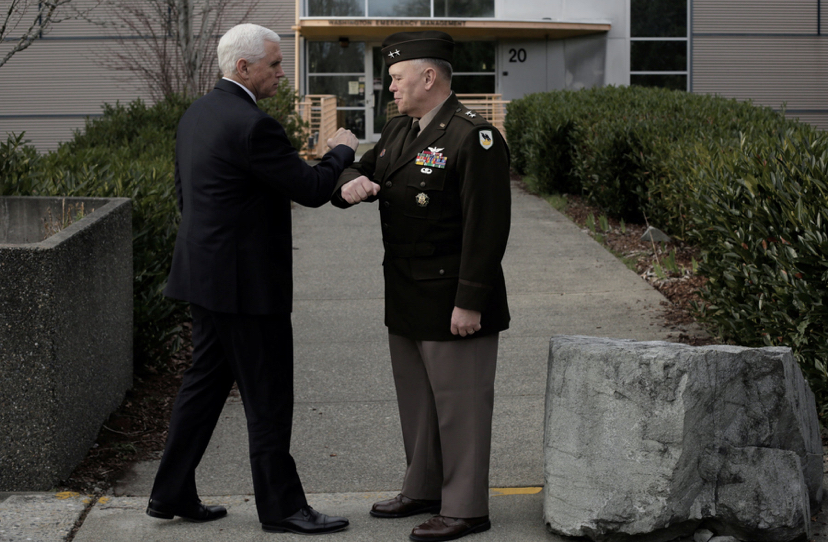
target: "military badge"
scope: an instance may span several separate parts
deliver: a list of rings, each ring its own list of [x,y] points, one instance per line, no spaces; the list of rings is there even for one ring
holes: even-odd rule
[[[443,148],[430,147],[429,149],[418,154],[416,161],[416,165],[437,168],[444,169],[446,166],[446,157],[441,152]]]
[[[471,118],[475,118],[476,116],[476,114],[472,111],[470,110],[465,113],[465,114]]]
[[[434,171],[430,168],[423,167],[420,171],[424,174],[430,174]]]
[[[493,146],[493,136],[491,130],[481,130],[479,133],[479,142],[482,147],[487,150]]]
[[[425,207],[428,205],[429,199],[428,195],[424,193],[421,192],[415,196],[415,200],[417,204],[421,207]]]

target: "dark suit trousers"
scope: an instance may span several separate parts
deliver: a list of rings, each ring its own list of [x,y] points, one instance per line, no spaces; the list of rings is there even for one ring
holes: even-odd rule
[[[292,426],[293,402],[293,359],[292,328],[289,314],[258,316],[217,313],[191,304],[193,320],[193,365],[186,371],[173,409],[167,442],[150,498],[165,504],[189,503],[198,500],[195,478],[195,470],[205,451],[233,383],[237,381],[246,414],[253,482],[259,519],[264,523],[278,522],[307,504],[294,461],[289,451]]]
[[[413,499],[442,500],[441,514],[448,517],[471,518],[488,515],[489,475],[492,419],[498,338],[497,334],[454,341],[415,341],[389,333],[389,346],[400,414],[407,465],[402,494]]]

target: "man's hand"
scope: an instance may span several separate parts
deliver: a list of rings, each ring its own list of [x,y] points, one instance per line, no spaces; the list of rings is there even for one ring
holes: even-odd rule
[[[360,176],[343,185],[341,189],[341,196],[348,204],[355,204],[365,200],[370,197],[377,195],[380,189],[379,185],[373,182],[365,176]]]
[[[455,306],[451,318],[451,334],[456,335],[464,336],[471,335],[481,329],[481,312],[459,308]]]
[[[349,146],[356,152],[359,143],[358,139],[351,131],[344,128],[339,128],[333,136],[327,140],[327,144],[330,149],[334,148],[338,145],[343,144]]]

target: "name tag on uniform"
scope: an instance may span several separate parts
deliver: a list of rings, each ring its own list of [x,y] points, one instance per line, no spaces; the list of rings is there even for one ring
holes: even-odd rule
[[[416,165],[437,168],[446,168],[446,158],[443,154],[432,149],[429,149],[418,154],[416,161]]]

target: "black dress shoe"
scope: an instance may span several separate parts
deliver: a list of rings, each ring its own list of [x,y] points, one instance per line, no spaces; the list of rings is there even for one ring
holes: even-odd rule
[[[348,527],[349,521],[343,517],[328,516],[317,511],[309,506],[305,506],[289,517],[277,523],[271,524],[262,524],[262,529],[267,532],[279,533],[284,532],[290,532],[302,534],[323,534],[337,532],[343,530]]]
[[[470,534],[482,532],[491,528],[491,524],[488,516],[484,516],[476,518],[453,518],[437,515],[426,522],[414,528],[409,538],[413,541],[418,542],[442,542],[459,539]]]
[[[212,521],[226,516],[227,512],[226,508],[222,506],[206,506],[200,502],[184,505],[169,505],[150,499],[146,512],[151,517],[162,519],[173,519],[174,515],[190,521],[201,522]]]
[[[424,513],[439,513],[441,506],[441,500],[422,500],[412,499],[400,494],[392,499],[378,502],[373,505],[370,514],[375,517],[384,518],[401,518]]]

